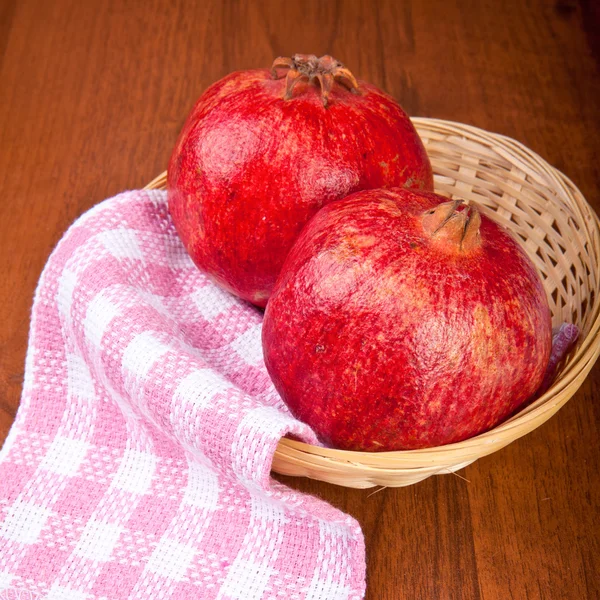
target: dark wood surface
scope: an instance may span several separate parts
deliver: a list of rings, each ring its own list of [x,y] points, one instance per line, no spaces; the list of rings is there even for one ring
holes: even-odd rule
[[[268,66],[274,57],[298,52],[333,55],[346,63],[360,78],[370,80],[395,96],[410,114],[461,121],[514,137],[533,149],[573,179],[596,210],[600,210],[600,112],[600,3],[590,0],[434,0],[247,2],[236,0],[205,2],[162,0],[0,0],[0,443],[6,435],[19,404],[32,297],[37,280],[49,253],[70,223],[93,204],[122,190],[141,187],[165,168],[174,140],[194,100],[211,83],[232,70]],[[437,476],[409,488],[359,491],[303,479],[278,478],[297,489],[313,493],[355,516],[364,527],[368,565],[368,599],[600,599],[600,450],[600,369],[596,366],[577,394],[555,417],[527,437],[453,475]]]

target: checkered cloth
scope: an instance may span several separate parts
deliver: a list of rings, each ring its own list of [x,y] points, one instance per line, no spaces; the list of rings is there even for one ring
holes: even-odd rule
[[[119,195],[94,207],[71,227],[53,253],[43,273],[35,296],[22,400],[15,423],[0,454],[0,598],[35,598],[51,600],[150,599],[329,600],[362,598],[366,584],[363,533],[353,519],[315,498],[297,493],[270,479],[270,465],[278,440],[288,432],[316,444],[313,431],[290,416],[270,382],[263,363],[260,339],[261,313],[218,288],[194,267],[180,242],[168,214],[164,191],[136,191]]]

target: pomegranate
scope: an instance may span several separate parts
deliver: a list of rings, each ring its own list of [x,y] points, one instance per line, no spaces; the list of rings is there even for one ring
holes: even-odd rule
[[[362,191],[322,208],[304,229],[289,254],[265,312],[263,328],[263,346],[266,365],[278,391],[294,415],[311,426],[325,444],[342,449],[369,451],[411,449],[438,446],[462,440],[491,428],[511,414],[534,393],[542,381],[551,351],[551,318],[545,290],[530,260],[507,232],[472,205],[446,199],[432,193],[395,189]]]
[[[423,145],[408,117],[392,98],[374,86],[357,80],[348,69],[330,56],[297,55],[275,60],[273,68],[232,73],[210,87],[196,103],[178,139],[168,167],[168,193],[170,212],[182,240],[195,263],[228,290],[260,306],[265,306],[287,253],[303,226],[324,205],[358,190],[397,186],[432,189],[432,170]]]

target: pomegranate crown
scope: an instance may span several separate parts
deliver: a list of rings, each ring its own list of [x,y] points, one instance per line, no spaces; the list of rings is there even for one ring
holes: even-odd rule
[[[468,205],[461,199],[442,203],[432,209],[426,211],[423,216],[423,227],[426,233],[430,235],[432,239],[437,239],[459,251],[468,252],[481,246],[481,238],[480,234],[481,218],[480,212],[475,204]]]
[[[291,57],[279,57],[275,59],[271,68],[271,74],[274,79],[280,79],[277,69],[287,68],[286,85],[284,96],[285,101],[291,99],[294,87],[300,80],[307,80],[311,83],[318,82],[320,86],[323,105],[327,107],[331,90],[336,81],[354,93],[358,93],[358,82],[352,73],[339,61],[329,55],[318,57],[314,55],[296,54]]]

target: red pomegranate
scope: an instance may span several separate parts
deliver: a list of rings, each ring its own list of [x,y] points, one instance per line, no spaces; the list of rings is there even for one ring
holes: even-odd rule
[[[438,446],[466,439],[498,424],[532,396],[542,381],[551,351],[551,318],[545,291],[532,263],[508,233],[474,207],[430,193],[398,189],[363,191],[324,207],[303,230],[288,256],[264,315],[263,346],[267,368],[280,394],[296,417],[310,425],[324,443],[342,449],[373,451],[409,449]]]
[[[432,189],[432,170],[423,145],[408,117],[393,99],[374,86],[357,80],[343,65],[331,57],[295,55],[293,59],[278,58],[272,68],[232,73],[209,88],[196,103],[179,137],[168,167],[168,192],[170,212],[181,238],[195,263],[228,290],[260,306],[265,305],[287,253],[303,226],[323,205],[362,189],[398,186]]]

